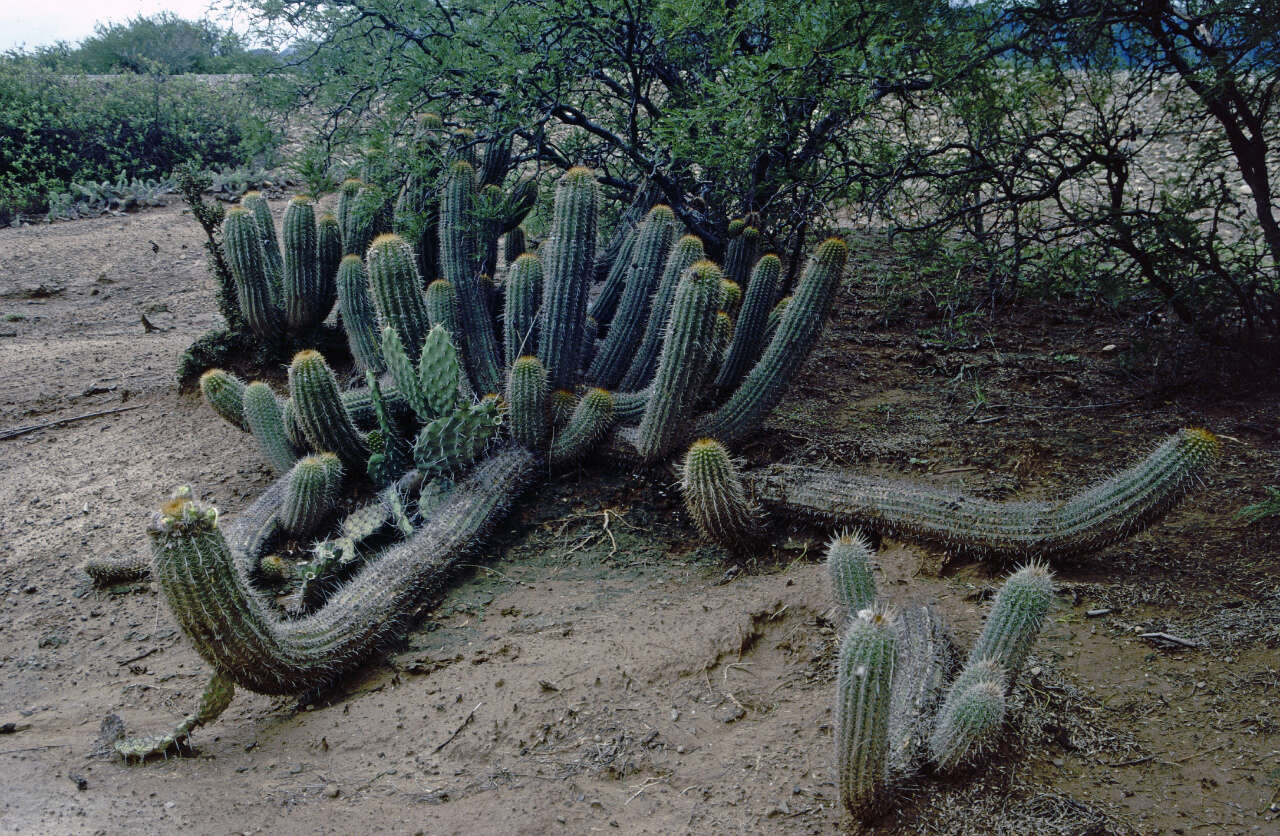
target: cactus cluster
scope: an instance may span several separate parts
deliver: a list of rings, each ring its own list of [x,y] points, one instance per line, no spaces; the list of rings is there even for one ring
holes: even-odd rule
[[[1054,593],[1052,577],[1044,564],[1030,563],[1008,576],[995,598],[982,633],[973,646],[966,664],[957,672],[957,655],[952,635],[931,607],[910,607],[899,611],[877,600],[868,544],[858,532],[837,535],[827,546],[834,599],[848,617],[839,649],[835,704],[835,739],[837,782],[842,803],[854,817],[865,822],[876,818],[899,786],[926,766],[943,774],[976,764],[999,740],[1006,721],[1006,701],[1028,653],[1046,621]]]
[[[324,684],[360,663],[401,630],[419,603],[500,520],[526,486],[584,462],[660,465],[693,441],[682,470],[682,487],[693,519],[706,535],[740,552],[760,544],[765,514],[839,503],[807,485],[813,474],[743,474],[725,447],[749,435],[779,401],[820,333],[843,272],[848,249],[839,238],[823,241],[804,269],[784,310],[777,301],[781,262],[773,255],[756,258],[761,236],[745,221],[730,241],[729,273],[707,259],[703,241],[681,233],[670,210],[639,194],[607,246],[596,249],[600,191],[594,172],[578,167],[561,176],[544,242],[531,252],[516,227],[536,198],[527,179],[502,192],[511,150],[464,132],[449,133],[427,120],[422,141],[440,150],[438,189],[416,181],[412,195],[401,189],[389,222],[385,185],[344,184],[334,223],[313,222],[307,201],[291,203],[284,236],[286,248],[316,251],[314,272],[285,252],[277,262],[267,252],[275,239],[262,203],[229,213],[227,233],[242,239],[231,262],[246,318],[285,347],[282,329],[315,320],[325,305],[291,304],[306,288],[332,288],[361,387],[342,388],[343,361],[306,346],[289,363],[287,394],[215,369],[201,378],[201,391],[216,413],[252,436],[279,478],[247,511],[223,526],[212,509],[183,494],[164,508],[152,533],[155,575],[185,634],[221,679],[264,694],[298,693]],[[1195,436],[1134,477],[1042,514],[1078,540],[1098,525],[1127,531],[1169,505],[1172,479],[1180,491],[1212,455],[1207,436]],[[894,706],[903,692],[912,706],[939,704],[948,643],[936,620],[913,609],[879,614],[874,630],[891,623],[898,660],[886,679],[862,675],[864,654],[884,658],[886,647],[850,649],[856,689],[880,701],[888,680]],[[892,709],[884,734],[867,724],[875,716],[854,700],[840,719],[889,755],[882,774],[896,774],[907,761],[899,741],[929,739],[912,713]],[[266,575],[297,584],[295,617],[285,617],[256,585]],[[980,727],[983,692],[951,709],[957,730]],[[1017,648],[991,640],[991,653],[1016,672]],[[505,282],[493,282],[500,235],[508,235]],[[938,751],[971,751],[974,743],[957,731]],[[1123,507],[1121,523],[1096,510],[1103,500]],[[299,565],[279,558],[283,545],[311,556]],[[1040,534],[1038,518],[1019,512],[1012,521]],[[860,571],[850,562],[836,573],[852,584]],[[1001,525],[982,521],[971,541]],[[850,561],[866,545],[848,538]],[[874,596],[850,592],[849,607]],[[605,285],[591,304],[592,282]],[[868,810],[880,797],[863,793]],[[121,749],[137,754],[155,743]]]

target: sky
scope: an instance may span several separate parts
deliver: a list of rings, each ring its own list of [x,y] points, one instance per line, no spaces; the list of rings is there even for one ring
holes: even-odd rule
[[[0,3],[0,52],[16,48],[29,49],[61,40],[77,42],[92,34],[96,22],[123,22],[138,15],[150,16],[162,11],[170,11],[183,18],[196,19],[203,18],[212,6],[222,5],[214,0],[6,0]],[[217,13],[209,16],[226,23],[227,19]]]

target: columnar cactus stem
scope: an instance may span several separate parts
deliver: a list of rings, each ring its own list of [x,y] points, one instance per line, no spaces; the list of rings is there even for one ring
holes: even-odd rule
[[[741,234],[731,239],[727,250],[724,271],[726,278],[741,286],[746,283],[749,272],[759,256],[760,235],[758,230],[751,226],[745,226],[742,230]]]
[[[424,281],[429,282],[439,278],[440,267],[438,229],[439,219],[439,200],[435,190],[435,175],[415,171],[408,176],[397,200],[393,215],[393,231],[411,243],[414,248],[418,270]]]
[[[260,192],[250,191],[245,193],[241,199],[241,206],[250,211],[253,215],[263,249],[265,269],[270,281],[274,296],[278,299],[281,294],[281,285],[283,274],[283,260],[269,204]]]
[[[244,415],[244,403],[245,383],[233,374],[219,369],[210,369],[200,377],[199,386],[204,399],[213,411],[225,420],[242,431],[249,432],[249,427]]]
[[[369,451],[366,441],[355,425],[343,404],[333,372],[320,354],[312,350],[303,350],[293,358],[288,374],[290,394],[301,426],[313,450],[335,452],[350,473],[361,474],[365,472]]]
[[[561,428],[568,422],[576,406],[578,399],[573,392],[566,389],[558,389],[551,393],[551,411],[552,427]]]
[[[1061,501],[997,502],[913,482],[837,472],[821,472],[802,467],[775,467],[756,486],[757,495],[769,509],[916,537],[989,557],[1038,557],[1049,560],[1092,551],[1127,538],[1163,515],[1211,468],[1219,453],[1220,443],[1209,431],[1188,428],[1172,435],[1136,465]]]
[[[550,397],[548,388],[546,371],[536,357],[526,355],[516,359],[509,371],[506,397],[509,405],[508,420],[512,438],[518,443],[532,450],[542,449],[545,445],[549,430]]]
[[[770,310],[774,303],[781,271],[781,261],[776,255],[768,254],[761,258],[752,272],[742,309],[737,321],[729,353],[714,382],[717,389],[726,390],[736,386],[750,367],[758,360],[765,342],[763,338]]]
[[[540,306],[543,278],[540,259],[531,254],[524,254],[516,258],[509,270],[504,290],[504,352],[508,366],[522,355],[536,353],[538,342],[536,333],[538,310]]]
[[[430,326],[423,296],[422,283],[417,271],[412,248],[399,236],[387,234],[378,237],[369,248],[366,260],[372,297],[384,325],[395,329],[409,357],[417,357]]]
[[[679,239],[669,256],[650,308],[650,315],[642,339],[629,368],[618,385],[620,389],[630,391],[643,389],[649,385],[661,350],[677,286],[685,271],[704,258],[703,244],[697,236],[687,235]]]
[[[343,255],[355,255],[363,257],[364,253],[363,249],[358,250],[348,247],[351,237],[350,226],[352,222],[351,218],[356,196],[363,185],[360,180],[352,178],[344,181],[339,188],[337,208],[337,218],[341,234],[343,247]]]
[[[374,185],[366,184],[361,186],[349,204],[346,224],[343,228],[344,249],[350,254],[364,254],[376,237],[385,231],[387,225],[385,216],[386,202],[384,194]]]
[[[504,261],[510,267],[522,255],[528,251],[526,235],[523,227],[518,225],[507,233],[504,240]]]
[[[455,347],[463,347],[465,337],[461,317],[460,307],[455,289],[448,280],[438,279],[428,286],[426,297],[428,319],[432,327],[440,326],[447,332],[454,343]]]
[[[416,415],[420,423],[425,423],[439,416],[429,406],[425,395],[419,383],[417,364],[409,357],[395,330],[387,326],[382,332],[382,355],[387,365],[388,372],[398,391]]]
[[[331,453],[321,453],[298,460],[286,477],[286,486],[280,517],[286,533],[296,538],[304,537],[314,532],[322,525],[333,506],[340,490],[343,470],[337,456]]]
[[[751,433],[782,398],[792,377],[817,340],[841,277],[848,251],[843,241],[833,238],[823,243],[809,264],[797,287],[794,302],[790,305],[763,356],[721,408],[706,420],[699,430],[732,443]]]
[[[628,392],[614,393],[615,416],[620,424],[637,424],[643,416],[645,407],[648,401],[649,395],[649,390],[643,390],[636,392]]]
[[[827,566],[832,585],[833,596],[847,618],[873,605],[876,600],[877,590],[870,563],[872,555],[870,544],[859,530],[847,530],[835,536],[827,543]]]
[[[440,588],[444,579],[504,514],[533,473],[536,456],[513,446],[493,454],[464,477],[413,536],[369,560],[363,569],[318,611],[298,620],[277,619],[248,581],[248,572],[275,535],[284,491],[283,479],[223,531],[212,508],[190,501],[169,504],[153,526],[152,540],[157,580],[181,628],[203,658],[227,678],[252,691],[267,694],[297,694],[329,683],[340,674],[364,662],[387,638],[396,635],[423,595]]]
[[[566,467],[584,457],[605,435],[614,424],[612,395],[603,389],[593,388],[580,399],[564,428],[557,433],[550,450],[551,465],[556,468]]]
[[[758,546],[762,532],[760,511],[747,494],[737,467],[724,446],[714,439],[705,438],[694,442],[687,451],[680,473],[680,482],[686,509],[703,535],[732,552],[744,552]]]
[[[629,367],[650,315],[650,307],[656,286],[670,251],[675,222],[674,214],[668,206],[658,204],[650,210],[638,232],[624,291],[611,327],[587,373],[587,378],[602,387],[612,387]]]
[[[721,273],[718,267],[709,261],[700,261],[687,271],[678,286],[656,374],[639,428],[637,450],[644,460],[652,462],[664,457],[679,440],[686,427],[697,393],[697,383],[707,358],[720,292]]]
[[[842,803],[856,819],[866,822],[872,820],[882,812],[887,793],[888,730],[891,688],[895,664],[896,641],[890,625],[892,617],[883,610],[864,610],[849,626],[841,643],[837,669],[837,690],[834,720],[838,787]]]
[[[459,302],[463,335],[462,345],[464,358],[474,384],[483,392],[498,392],[502,384],[499,368],[500,354],[485,286],[481,279],[477,238],[476,195],[475,171],[464,161],[457,161],[451,167],[441,200],[440,245],[445,277],[453,286]]]
[[[381,325],[369,293],[368,279],[362,259],[356,255],[347,255],[341,261],[337,275],[338,303],[350,350],[357,366],[362,371],[380,374],[386,370],[380,344]]]
[[[298,459],[295,450],[287,435],[280,406],[274,393],[266,383],[254,382],[245,388],[243,401],[245,421],[271,467],[279,474],[288,473]]]
[[[598,294],[589,307],[588,315],[604,326],[612,322],[624,289],[632,260],[632,254],[637,238],[636,230],[628,225],[618,246],[616,256],[613,260]]]
[[[550,238],[545,246],[543,306],[541,313],[538,355],[548,373],[550,386],[555,389],[572,387],[576,382],[584,349],[583,338],[587,308],[587,295],[592,275],[596,237],[597,207],[597,185],[593,171],[578,166],[569,170],[558,182]]]
[[[324,298],[320,281],[318,257],[318,235],[313,204],[307,197],[299,196],[292,199],[286,208],[283,221],[284,255],[283,305],[287,324],[290,329],[304,332],[320,324],[331,308],[334,300],[332,296]]]
[[[1014,686],[1030,650],[1042,628],[1053,600],[1054,588],[1052,576],[1046,565],[1033,562],[1013,573],[1005,582],[997,594],[981,634],[973,646],[969,658],[970,665],[990,659],[998,662],[1006,672],[1006,689]]]
[[[321,299],[329,299],[327,304],[321,303],[325,313],[321,318],[322,322],[333,306],[336,295],[336,277],[342,257],[341,231],[335,216],[330,213],[323,213],[317,222],[317,252],[319,291]]]
[[[223,245],[235,283],[239,303],[249,327],[259,339],[269,346],[278,345],[283,333],[283,324],[257,221],[250,211],[241,206],[228,210],[223,226]]]
[[[999,680],[982,680],[950,694],[939,715],[935,729],[929,740],[930,759],[941,772],[949,772],[975,760],[991,746],[1004,724],[1006,709],[1004,688]]]

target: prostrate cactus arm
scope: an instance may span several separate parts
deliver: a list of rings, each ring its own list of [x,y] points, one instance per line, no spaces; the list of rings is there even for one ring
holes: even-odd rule
[[[185,745],[192,731],[213,721],[224,712],[234,695],[234,681],[216,672],[209,679],[199,701],[196,711],[186,717],[171,731],[160,735],[121,739],[114,744],[115,751],[126,761],[141,761],[152,756],[160,756],[177,747]]]
[[[768,468],[755,483],[756,495],[769,510],[892,532],[991,557],[1039,557],[1049,560],[1090,552],[1122,540],[1148,526],[1174,506],[1206,474],[1219,455],[1220,441],[1205,429],[1184,429],[1170,436],[1137,464],[1060,502],[997,502],[919,483],[833,471],[819,471],[799,465]]]
[[[429,521],[411,537],[373,558],[315,613],[293,621],[275,617],[248,581],[248,573],[277,530],[283,490],[280,482],[223,533],[214,510],[185,498],[166,506],[153,529],[153,552],[159,584],[184,633],[212,667],[240,686],[263,694],[296,694],[323,685],[361,663],[401,629],[421,596],[438,588],[448,574],[505,513],[527,483],[534,469],[536,455],[512,446],[496,452],[474,468],[435,509]]]

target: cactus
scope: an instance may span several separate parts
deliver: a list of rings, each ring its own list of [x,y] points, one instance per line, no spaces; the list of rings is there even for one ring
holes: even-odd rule
[[[588,315],[599,323],[607,325],[612,322],[619,302],[622,296],[632,261],[632,254],[637,238],[636,231],[628,225],[617,248],[617,252],[606,275],[605,279],[596,297],[589,306]]]
[[[570,391],[566,389],[558,389],[551,392],[550,405],[551,418],[553,427],[560,428],[567,424],[577,404],[577,397]]]
[[[870,563],[872,551],[869,543],[859,530],[847,530],[833,537],[827,544],[827,566],[835,600],[847,618],[874,605],[876,599],[876,586]]]
[[[714,439],[705,438],[694,442],[687,451],[680,473],[680,484],[686,509],[703,535],[732,552],[743,552],[758,546],[762,532],[760,511],[749,498],[737,468],[726,448]]]
[[[297,457],[294,447],[287,435],[281,409],[274,393],[266,383],[254,382],[245,387],[243,401],[243,414],[250,431],[258,442],[264,456],[277,474],[287,473],[295,464]]]
[[[536,357],[526,355],[516,359],[509,370],[506,396],[509,406],[508,421],[512,438],[518,443],[532,450],[539,450],[545,445],[549,429],[549,416],[550,402],[546,372]]]
[[[432,328],[425,340],[418,367],[418,385],[427,404],[426,420],[438,418],[455,409],[459,403],[462,372],[456,349],[448,332],[438,324]]]
[[[295,451],[305,451],[309,450],[309,444],[297,418],[297,413],[291,398],[285,398],[281,404],[281,416],[285,434],[290,444]]]
[[[381,324],[369,293],[368,279],[361,257],[347,254],[341,261],[337,277],[339,307],[352,356],[361,371],[381,374],[387,369],[380,345]]]
[[[704,258],[703,244],[697,236],[687,235],[680,239],[670,253],[650,309],[651,313],[639,346],[629,368],[619,384],[619,388],[626,390],[638,390],[647,387],[651,381],[666,331],[677,286],[685,271]]]
[[[318,234],[313,204],[307,197],[299,196],[292,199],[286,208],[283,221],[284,253],[283,303],[286,322],[290,329],[304,331],[318,326],[328,314],[334,300],[332,296],[325,298],[322,294],[319,272],[318,249]]]
[[[411,452],[390,414],[390,410],[383,395],[377,376],[370,372],[365,375],[371,398],[378,422],[377,437],[377,444],[370,443],[372,450],[366,469],[371,480],[380,485],[385,485],[394,480],[412,465]]]
[[[365,184],[360,186],[354,197],[349,200],[346,213],[346,219],[342,228],[344,254],[364,254],[376,238],[385,231],[388,225],[386,214],[386,199],[381,190],[371,184]]]
[[[790,294],[784,297],[771,309],[767,318],[762,345],[766,345],[771,341],[779,326],[785,313],[793,298]]]
[[[649,390],[643,390],[636,392],[614,393],[615,416],[620,424],[635,424],[639,422],[643,415],[649,396]]]
[[[285,491],[280,516],[281,522],[286,532],[293,537],[303,537],[315,531],[324,521],[335,501],[341,485],[342,467],[337,457],[331,452],[300,458],[287,474]]]
[[[242,431],[249,432],[249,427],[244,416],[244,395],[246,386],[243,381],[231,373],[218,369],[210,369],[200,376],[199,385],[203,398],[213,411],[225,420]]]
[[[948,696],[929,741],[930,759],[941,772],[951,771],[981,756],[990,746],[1004,724],[1006,709],[1005,692],[999,679],[978,681]]]
[[[731,239],[727,249],[724,272],[727,279],[734,282],[740,286],[747,282],[748,274],[759,256],[760,233],[755,227],[747,225],[743,227],[741,233]]]
[[[822,244],[800,280],[796,292],[763,356],[721,408],[704,422],[698,431],[721,438],[730,443],[739,440],[752,431],[781,399],[792,377],[818,338],[842,274],[848,251],[843,241],[833,237]]]
[[[290,395],[297,413],[298,421],[313,450],[335,452],[350,473],[364,473],[370,450],[365,440],[356,427],[341,398],[333,372],[320,354],[312,350],[304,350],[293,357],[288,374]]]
[[[587,295],[592,274],[596,237],[597,187],[594,175],[589,169],[579,167],[568,170],[557,185],[554,213],[544,264],[544,285],[538,356],[548,373],[549,385],[555,390],[575,385],[584,349],[583,335],[587,310]]]
[[[1170,436],[1136,465],[1061,501],[998,502],[912,482],[837,472],[820,472],[801,467],[775,467],[756,486],[757,495],[769,509],[853,525],[859,525],[939,543],[949,547],[993,557],[1036,557],[1052,560],[1094,550],[1129,537],[1163,515],[1209,470],[1218,457],[1220,442],[1205,429],[1184,429]]]
[[[462,405],[450,413],[425,424],[415,441],[413,455],[418,469],[429,475],[458,473],[477,460],[490,440],[494,437],[502,421],[497,398],[487,398],[479,403]]]
[[[321,609],[301,619],[276,619],[244,574],[271,537],[283,499],[283,481],[277,483],[224,530],[214,509],[186,498],[168,504],[152,528],[152,550],[157,581],[184,634],[215,670],[245,689],[266,694],[297,694],[332,681],[337,675],[358,665],[400,628],[425,591],[436,586],[495,524],[526,485],[534,465],[534,455],[517,447],[497,452],[463,478],[415,535],[376,556]]]
[[[1012,573],[998,592],[981,634],[973,646],[969,659],[970,664],[989,659],[998,662],[1006,672],[1006,688],[1011,688],[1015,683],[1032,645],[1038,636],[1046,618],[1053,598],[1054,587],[1051,573],[1044,564],[1033,562]]]
[[[864,610],[851,623],[841,643],[837,665],[837,685],[834,721],[838,787],[842,803],[857,820],[868,822],[882,812],[887,796],[887,777],[888,733],[891,687],[895,664],[896,639],[890,627],[891,615],[883,610]]]
[[[394,328],[386,327],[382,334],[382,354],[387,366],[388,372],[398,391],[421,422],[425,423],[438,416],[428,405],[425,394],[420,385],[416,366],[408,355]]]
[[[700,261],[687,270],[677,289],[657,371],[639,427],[637,449],[642,458],[648,461],[656,461],[671,450],[685,429],[697,392],[696,385],[706,357],[713,328],[720,289],[721,270],[709,261]]]
[[[361,181],[353,177],[344,181],[339,187],[337,207],[337,218],[342,240],[343,256],[353,254],[363,257],[364,250],[355,250],[348,247],[349,229],[352,222],[351,218],[355,199],[363,185]]]
[[[630,365],[650,315],[650,307],[656,286],[669,254],[675,222],[674,215],[669,207],[659,204],[650,210],[638,232],[625,287],[612,325],[586,376],[600,386],[609,387],[614,386]]]
[[[242,207],[237,207],[227,211],[222,230],[224,247],[237,291],[238,301],[249,327],[262,342],[272,346],[279,343],[282,332],[282,320],[257,221],[252,212]]]
[[[91,580],[94,586],[101,587],[145,580],[149,578],[151,573],[151,564],[149,550],[139,553],[120,555],[112,557],[93,557],[86,560],[80,568]]]
[[[261,245],[263,249],[264,266],[274,297],[279,299],[281,295],[283,272],[283,263],[281,251],[269,205],[265,198],[258,191],[250,191],[245,193],[241,199],[241,207],[252,213]]]
[[[423,295],[421,279],[418,275],[412,248],[401,238],[393,234],[386,234],[378,237],[369,248],[366,260],[372,297],[384,326],[394,327],[409,357],[417,357],[430,326]]]
[[[323,213],[317,221],[317,271],[320,297],[329,299],[324,319],[332,308],[336,295],[336,282],[338,270],[343,256],[342,250],[341,231],[336,217],[330,213]]]
[[[474,169],[464,161],[457,161],[451,167],[441,200],[440,247],[445,278],[452,284],[457,294],[461,317],[463,355],[473,383],[483,392],[498,392],[501,385],[499,350],[494,330],[492,314],[480,273],[480,255],[477,248],[476,184]]]
[[[768,254],[760,259],[752,272],[743,306],[737,322],[728,354],[714,382],[716,389],[725,390],[735,387],[747,371],[758,359],[765,343],[764,334],[781,272],[781,261],[776,255]]]
[[[196,711],[186,717],[172,730],[162,735],[127,738],[116,741],[113,745],[114,750],[126,761],[142,761],[151,756],[164,755],[169,751],[185,745],[192,731],[213,721],[224,712],[234,695],[234,682],[223,675],[215,673],[207,682]]]
[[[456,292],[452,284],[445,279],[438,279],[427,286],[426,303],[429,324],[433,327],[442,326],[457,347],[463,345],[464,335],[459,304]]]
[[[584,457],[604,436],[614,423],[612,395],[603,389],[593,388],[584,394],[577,404],[564,429],[557,433],[550,450],[551,463],[553,467],[562,468]]]
[[[531,254],[523,254],[516,259],[509,270],[504,292],[504,354],[508,366],[522,355],[536,353],[538,341],[536,331],[538,310],[540,306],[543,277],[540,259]]]
[[[508,267],[514,264],[517,259],[528,251],[526,235],[523,227],[518,225],[507,233],[504,242],[504,260]]]
[[[440,267],[438,231],[439,219],[439,201],[435,189],[435,171],[412,171],[406,179],[397,199],[393,213],[393,231],[413,245],[418,271],[424,281],[430,282],[439,277]]]

